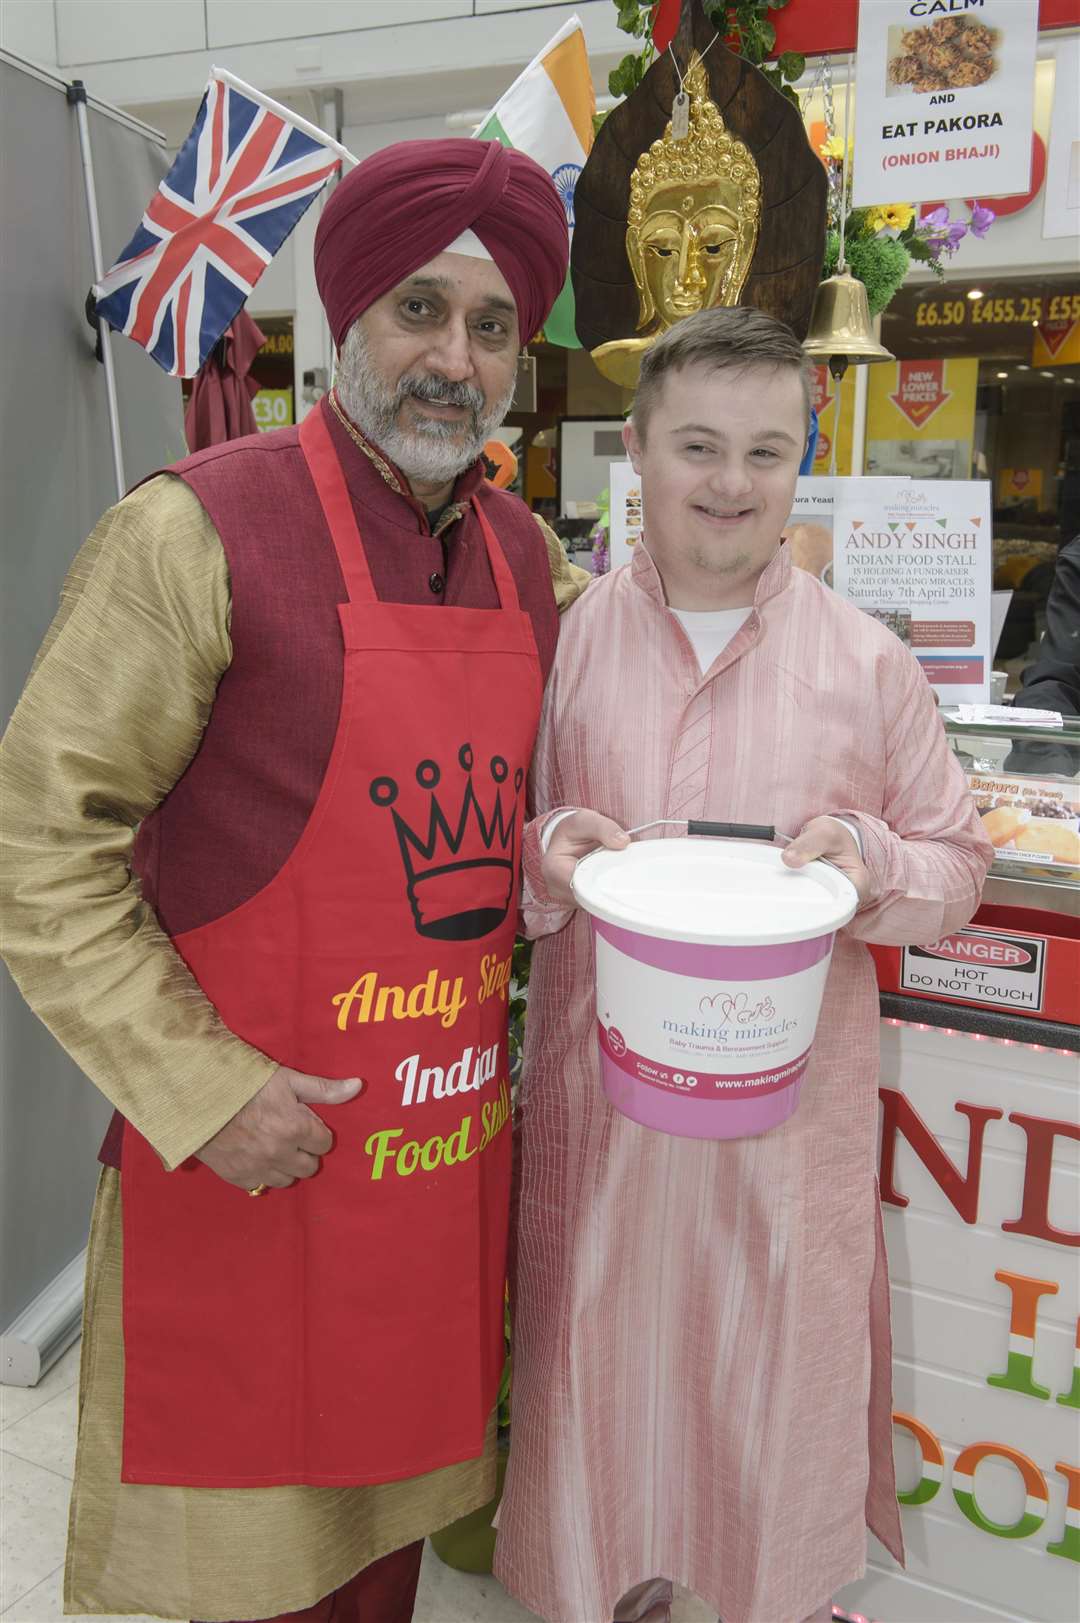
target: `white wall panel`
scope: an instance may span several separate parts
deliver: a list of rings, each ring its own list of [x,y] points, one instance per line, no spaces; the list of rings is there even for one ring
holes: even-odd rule
[[[0,47],[24,58],[44,66],[55,66],[57,61],[56,25],[54,8],[50,0],[2,0],[0,7]]]
[[[886,1552],[882,1552],[884,1564],[869,1568],[865,1578],[840,1590],[835,1599],[840,1606],[868,1617],[906,1623],[1003,1623],[1021,1623],[1016,1614],[1000,1608],[974,1602],[936,1584],[930,1584],[898,1569]]]
[[[894,1352],[899,1356],[941,1370],[951,1370],[978,1377],[1004,1367],[994,1352],[1001,1344],[1001,1315],[997,1308],[983,1303],[958,1301],[899,1284],[892,1292]],[[1075,1317],[1071,1328],[1048,1320],[1044,1324],[1040,1315],[1037,1339],[1041,1356],[1043,1342],[1047,1343],[1045,1359],[1039,1357],[1048,1377],[1056,1376],[1058,1389],[1067,1389],[1071,1376],[1073,1347],[1075,1343]],[[1029,1397],[1025,1406],[1037,1412],[1047,1406]],[[986,1282],[987,1291],[1000,1289],[991,1276]],[[992,1389],[1000,1404],[1011,1395]],[[1065,1416],[1066,1410],[1059,1410],[1059,1418]]]
[[[315,0],[235,0],[206,0],[206,22],[209,46],[216,47],[286,39],[309,39],[322,35],[377,28],[384,29],[473,15],[471,0],[391,0]]]
[[[1076,1615],[1076,1565],[1071,1560],[1045,1555],[1045,1544],[1060,1536],[1063,1523],[1064,1485],[1056,1478],[1060,1495],[1055,1504],[1053,1483],[1050,1510],[1041,1529],[1026,1540],[999,1539],[986,1534],[963,1517],[947,1485],[929,1506],[904,1513],[904,1527],[910,1577],[966,1592],[963,1575],[979,1572],[979,1601],[999,1606],[1007,1617],[1021,1619],[1026,1623],[1066,1623]],[[882,1595],[879,1610],[868,1614],[895,1623],[910,1623],[911,1614],[899,1607],[894,1593],[887,1602]],[[952,1623],[958,1612],[948,1609],[942,1615],[943,1623]],[[980,1493],[983,1468],[978,1477]],[[859,1611],[868,1609],[860,1602]]]
[[[397,117],[423,116],[437,99],[446,75],[494,73],[498,80],[493,101],[576,9],[570,4],[477,16],[470,14],[471,0],[453,0],[453,15],[414,26],[353,27],[347,32],[266,39],[253,36],[246,27],[238,43],[205,45],[202,35],[188,48],[173,49],[159,43],[144,44],[145,57],[110,61],[95,53],[70,64],[72,71],[93,64],[93,72],[84,74],[96,95],[127,107],[200,96],[212,61],[269,93],[281,96],[330,84],[344,88],[347,100],[368,82],[377,95],[395,82],[408,85],[410,100],[398,103]],[[625,53],[628,38],[617,30],[615,8],[606,1],[579,6],[597,84],[604,85],[608,68]],[[88,17],[117,0],[87,0],[76,8]],[[146,12],[167,14],[173,4],[151,1]],[[86,50],[101,49],[92,29],[84,30]],[[397,0],[385,7],[396,20],[399,12]],[[295,11],[307,18],[310,10],[296,3]],[[477,106],[472,94],[458,106]],[[212,11],[219,0],[206,0]]]
[[[401,141],[442,139],[452,134],[467,135],[467,131],[448,131],[443,114],[431,117],[346,126],[341,139],[346,148],[361,160],[386,146]]]
[[[968,1321],[974,1342],[970,1376],[928,1368],[932,1350],[920,1341],[918,1366],[899,1350],[894,1369],[894,1410],[914,1417],[933,1431],[948,1454],[973,1441],[1000,1441],[1030,1456],[1045,1474],[1051,1474],[1058,1459],[1076,1463],[1080,1412],[1056,1403],[1057,1394],[1069,1389],[1072,1369],[1072,1338],[1060,1329],[1039,1327],[1035,1378],[1051,1388],[1051,1398],[1042,1400],[987,1384],[986,1375],[1005,1369],[1004,1349],[999,1357],[985,1325]],[[896,1431],[896,1459],[902,1488],[911,1489],[921,1472],[901,1469],[903,1451],[918,1454],[914,1440],[903,1427]],[[1000,1519],[1015,1519],[1019,1514],[1019,1498],[1009,1509]],[[978,1481],[991,1471],[990,1461],[979,1467]],[[1008,1467],[1010,1487],[1018,1487],[1017,1474]],[[1007,1325],[1001,1348],[1007,1348]]]
[[[885,1025],[882,1030],[881,1071],[883,1084],[895,1086],[901,1065],[909,1097],[920,1097],[920,1113],[929,1121],[926,1111],[940,1097],[944,1116],[953,1115],[953,1101],[962,1098],[976,1103],[993,1104],[1005,1110],[1020,1110],[1033,1114],[1066,1115],[1075,1120],[1080,1112],[1080,1057],[1048,1051],[1036,1055],[1027,1045],[1008,1046],[960,1034],[947,1036],[935,1031]],[[943,1097],[936,1071],[933,1087],[918,1088],[921,1071],[937,1061],[948,1069],[949,1088]],[[1038,1041],[1038,1023],[1032,1021],[1032,1041]]]
[[[1040,1297],[1037,1323],[1054,1322],[1073,1332],[1080,1305],[1077,1253],[1070,1248],[1050,1246],[1025,1236],[1005,1233],[990,1222],[967,1226],[963,1239],[964,1269],[958,1278],[956,1216],[949,1208],[949,1215],[919,1210],[914,1202],[905,1209],[885,1205],[885,1230],[891,1280],[894,1286],[916,1284],[925,1290],[975,1299],[998,1310],[1006,1334],[1008,1329],[1012,1300],[1010,1288],[993,1278],[999,1270],[1055,1282],[1059,1293]],[[937,1201],[945,1199],[933,1184]]]
[[[55,0],[58,62],[69,65],[124,60],[200,49],[205,46],[204,0],[76,0]]]
[[[476,15],[544,8],[551,8],[559,4],[561,0],[473,0]],[[585,10],[589,6],[590,0],[579,0],[580,9]]]

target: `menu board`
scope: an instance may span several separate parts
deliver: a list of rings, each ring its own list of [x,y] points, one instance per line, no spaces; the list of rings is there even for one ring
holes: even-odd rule
[[[1041,779],[1000,772],[968,771],[968,780],[985,831],[994,846],[996,859],[1057,867],[1080,868],[1080,784],[1059,779]]]
[[[643,524],[641,480],[627,459],[610,465],[609,476],[610,510],[609,549],[609,567],[612,571],[631,561],[634,546],[640,541]]]
[[[877,479],[855,478],[835,481],[831,584],[843,596],[898,635],[917,658],[942,704],[985,700],[989,697],[992,653],[991,606],[992,546],[990,486],[986,481]]]
[[[1030,183],[1038,6],[1034,0],[986,0],[960,5],[934,0],[860,0],[857,55],[853,202],[855,206],[973,197],[984,198],[1026,192]]]

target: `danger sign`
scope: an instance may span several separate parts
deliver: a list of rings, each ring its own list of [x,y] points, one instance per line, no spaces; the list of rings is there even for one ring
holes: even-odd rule
[[[901,971],[901,989],[1002,1008],[1035,1013],[1042,1009],[1045,942],[1041,938],[968,927],[925,946],[903,948]]]

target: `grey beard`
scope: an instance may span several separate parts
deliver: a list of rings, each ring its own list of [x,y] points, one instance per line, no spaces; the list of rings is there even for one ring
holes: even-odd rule
[[[336,368],[335,388],[342,405],[361,431],[411,480],[441,484],[452,481],[479,458],[484,445],[510,409],[514,387],[484,415],[484,394],[473,386],[429,373],[405,374],[392,389],[377,370],[369,343],[358,321],[354,323],[345,336]],[[462,423],[419,418],[413,427],[403,429],[397,421],[402,405],[411,397],[464,407],[470,414]]]

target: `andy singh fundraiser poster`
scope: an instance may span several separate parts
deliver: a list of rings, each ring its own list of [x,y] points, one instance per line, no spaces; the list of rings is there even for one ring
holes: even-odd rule
[[[833,584],[838,593],[888,627],[912,650],[942,704],[988,700],[991,653],[991,613],[992,543],[989,484],[984,481],[877,479],[852,478],[835,481]]]
[[[1029,189],[1038,0],[860,0],[857,58],[853,202],[855,206],[1015,194]]]

